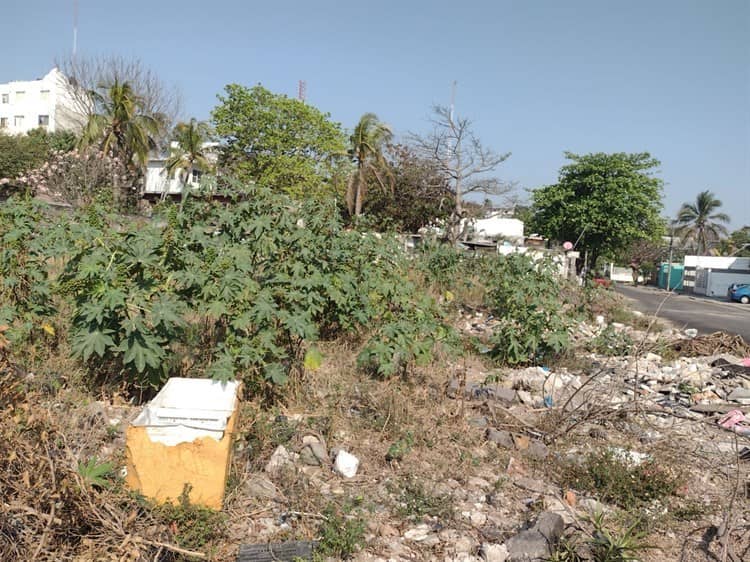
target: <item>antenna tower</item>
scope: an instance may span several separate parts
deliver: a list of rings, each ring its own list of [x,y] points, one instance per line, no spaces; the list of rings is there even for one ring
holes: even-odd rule
[[[298,99],[304,103],[306,99],[306,90],[307,88],[306,81],[302,80],[299,80],[298,85]]]
[[[73,42],[72,57],[74,61],[77,53],[77,45],[78,23],[78,0],[73,0]]]

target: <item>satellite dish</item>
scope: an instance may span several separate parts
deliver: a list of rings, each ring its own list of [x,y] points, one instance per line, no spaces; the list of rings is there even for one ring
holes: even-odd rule
[[[563,247],[567,252],[567,250],[571,250],[573,248],[573,244],[571,242],[567,241],[563,243]]]

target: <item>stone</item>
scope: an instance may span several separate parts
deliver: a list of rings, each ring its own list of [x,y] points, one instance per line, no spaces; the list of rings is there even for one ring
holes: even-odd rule
[[[569,525],[575,522],[573,515],[566,504],[558,498],[553,496],[545,496],[543,500],[544,510],[560,515],[563,519],[565,525]]]
[[[537,460],[542,460],[546,459],[549,453],[547,446],[542,442],[538,440],[534,440],[529,443],[527,454],[531,457]]]
[[[293,457],[283,445],[279,445],[273,453],[265,467],[265,472],[273,477],[277,477],[287,471],[293,471],[294,469]]]
[[[353,478],[357,473],[360,461],[357,457],[344,450],[339,450],[339,451],[335,458],[334,467],[335,472],[346,478]]]
[[[503,430],[499,430],[491,428],[487,430],[486,437],[488,441],[495,443],[505,448],[510,449],[514,448],[514,443],[513,438],[511,433]]]
[[[478,490],[486,490],[491,488],[491,484],[486,480],[482,478],[476,477],[470,477],[467,481],[467,487],[471,489]]]
[[[542,512],[538,517],[534,525],[530,528],[522,531],[510,539],[505,544],[508,551],[508,561],[513,562],[541,562],[548,559],[553,552],[565,527],[563,519],[559,514],[550,512]]]
[[[476,427],[483,428],[488,426],[488,419],[484,416],[479,416],[477,417],[473,417],[468,420],[469,425]]]
[[[482,527],[486,523],[487,519],[486,514],[480,511],[472,511],[469,516],[469,519],[473,527],[477,528]]]
[[[727,400],[735,402],[742,404],[750,404],[750,389],[745,388],[741,387],[737,387],[728,395]]]
[[[505,544],[499,544],[483,543],[480,548],[480,555],[481,559],[487,562],[506,562],[509,555],[508,550]]]
[[[422,524],[408,530],[404,534],[404,538],[417,542],[423,541],[429,537],[433,532],[432,528],[427,524]]]
[[[243,486],[248,496],[259,499],[268,500],[273,500],[280,499],[281,496],[276,486],[266,477],[260,474],[256,474],[249,477]]]
[[[520,402],[526,405],[533,405],[534,401],[531,393],[527,391],[523,390],[517,390],[516,393]]]
[[[299,454],[300,456],[300,461],[305,464],[311,466],[319,466],[321,463],[320,459],[316,456],[312,449],[310,445],[307,445],[301,449]]]

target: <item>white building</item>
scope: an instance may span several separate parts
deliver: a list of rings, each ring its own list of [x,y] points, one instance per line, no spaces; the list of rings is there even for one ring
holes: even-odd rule
[[[77,106],[73,93],[74,89],[67,77],[54,67],[49,73],[40,79],[28,81],[12,81],[8,83],[0,84],[0,131],[13,134],[22,134],[39,127],[51,132],[62,130],[80,130],[84,122],[84,115]]]
[[[169,174],[165,166],[169,156],[164,154],[150,156],[146,170],[145,185],[143,194],[146,199],[169,198],[180,197],[184,188],[195,189],[201,186],[201,180],[205,172],[197,167],[189,173],[186,169],[180,168]],[[217,158],[218,143],[210,142],[203,145],[207,153],[208,160],[215,166]],[[176,143],[172,142],[172,147],[176,149]]]

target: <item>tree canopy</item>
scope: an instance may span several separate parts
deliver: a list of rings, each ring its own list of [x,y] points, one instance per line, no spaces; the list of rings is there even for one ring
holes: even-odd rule
[[[571,162],[560,169],[558,183],[537,189],[532,192],[533,210],[532,230],[559,241],[578,242],[577,249],[590,251],[592,263],[600,256],[614,256],[623,251],[637,239],[655,239],[663,233],[664,225],[660,215],[662,204],[662,180],[652,175],[661,163],[648,153],[595,153],[582,155],[566,152],[565,156]]]
[[[235,83],[225,87],[225,95],[219,96],[220,104],[211,112],[216,133],[222,143],[219,162],[222,169],[244,180],[250,180],[273,189],[281,190],[297,198],[331,190],[331,184],[339,166],[346,160],[346,138],[339,124],[331,121],[329,115],[301,101],[273,93],[259,85],[249,89]]]
[[[163,128],[164,122],[162,116],[149,113],[143,99],[128,82],[115,81],[101,86],[96,90],[89,93],[94,103],[94,109],[82,131],[78,146],[83,149],[96,145],[103,152],[128,164],[132,162],[144,167],[147,162],[149,152],[156,147],[156,140]]]
[[[404,232],[416,232],[422,227],[440,220],[446,220],[452,211],[454,203],[454,195],[449,182],[432,160],[420,157],[411,147],[401,145],[389,146],[384,155],[389,167],[393,189],[383,190],[371,185],[371,193],[364,203],[364,212],[370,224],[381,229],[394,229]],[[373,178],[369,178],[371,184],[377,181]]]
[[[704,255],[712,244],[716,244],[723,236],[727,236],[727,228],[721,223],[727,223],[731,220],[728,215],[722,212],[717,212],[722,205],[721,201],[715,197],[713,193],[707,190],[698,194],[694,203],[684,203],[678,212],[675,224],[677,226],[676,233],[686,242],[694,244],[699,255]]]
[[[346,201],[350,216],[361,216],[364,201],[367,194],[368,177],[373,178],[383,192],[388,192],[388,186],[392,187],[392,179],[388,165],[384,157],[384,149],[390,142],[392,138],[392,132],[389,126],[381,122],[374,113],[366,113],[359,120],[350,139],[349,154],[357,169],[351,175],[347,186]]]
[[[50,156],[52,152],[68,152],[74,147],[76,140],[74,133],[66,131],[60,131],[49,133],[42,129],[35,129],[23,135],[10,135],[0,132],[0,192],[9,191],[26,183],[15,181],[42,165]]]

